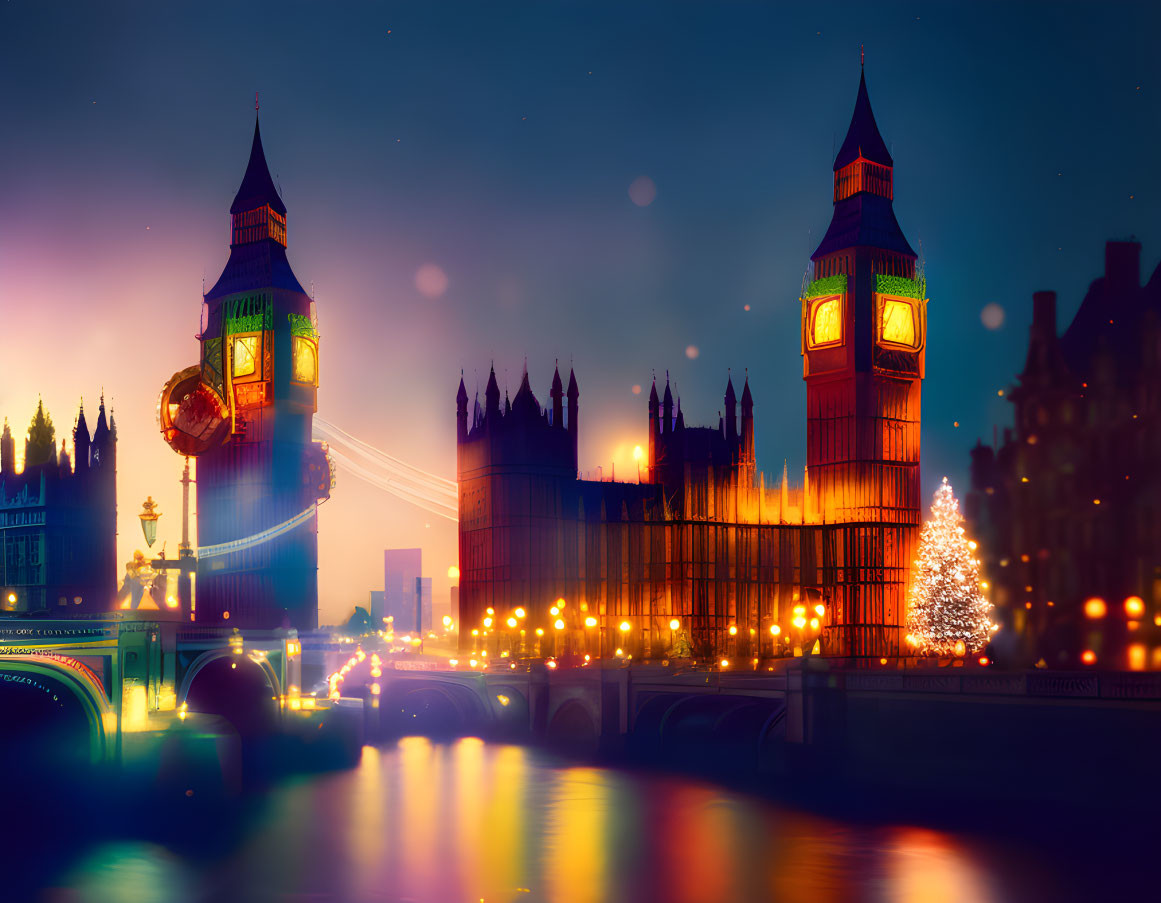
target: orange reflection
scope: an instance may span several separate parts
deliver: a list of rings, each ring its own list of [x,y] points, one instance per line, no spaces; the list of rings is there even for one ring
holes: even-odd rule
[[[568,768],[559,773],[545,817],[542,859],[548,893],[547,899],[556,903],[598,903],[609,898],[606,888],[608,868],[605,852],[605,835],[609,828],[609,811],[611,800],[608,772],[591,768]]]
[[[991,888],[977,866],[965,851],[952,845],[949,837],[932,831],[914,828],[902,828],[895,831],[894,842],[884,851],[887,855],[885,897],[903,903],[984,903],[995,898]]]

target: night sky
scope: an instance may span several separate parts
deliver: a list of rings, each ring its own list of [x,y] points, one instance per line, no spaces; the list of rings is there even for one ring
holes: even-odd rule
[[[581,392],[580,467],[630,474],[632,445],[645,443],[649,377],[671,372],[689,424],[716,424],[728,369],[748,369],[755,401],[758,463],[771,477],[805,462],[805,389],[801,377],[797,296],[805,267],[831,216],[831,165],[854,106],[862,41],[872,106],[895,160],[896,213],[907,237],[925,255],[930,298],[922,473],[927,491],[946,473],[965,491],[969,447],[1011,417],[998,393],[1022,366],[1033,290],[1057,288],[1063,327],[1102,268],[1105,239],[1138,237],[1145,279],[1161,260],[1161,72],[1154,59],[1161,4],[803,4],[799,6],[582,4],[50,3],[13,0],[0,6],[0,409],[21,439],[41,393],[60,430],[71,427],[82,394],[91,427],[102,385],[118,416],[121,561],[142,544],[136,514],[147,492],[162,502],[161,538],[177,546],[180,461],[158,436],[153,406],[166,378],[196,361],[200,290],[214,283],[228,257],[228,209],[248,158],[257,89],[266,154],[288,207],[289,256],[300,282],[315,289],[320,327],[320,416],[397,456],[454,478],[454,396],[461,367],[470,393],[484,385],[490,360],[514,395],[526,357],[535,392],[544,400],[555,359],[575,366]],[[455,527],[344,475],[320,515],[320,620],[333,623],[382,584],[382,548],[422,545],[439,606],[455,556]],[[1007,313],[1000,329],[986,329],[980,312],[994,303]]]

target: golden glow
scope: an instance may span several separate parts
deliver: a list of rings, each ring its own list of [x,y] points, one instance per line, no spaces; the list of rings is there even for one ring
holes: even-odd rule
[[[519,607],[514,610],[514,614],[516,618],[521,619],[526,618],[526,611],[521,607]]]
[[[148,715],[146,686],[126,681],[123,686],[121,720],[122,732],[137,732],[146,730],[148,726]]]
[[[729,659],[722,659],[719,666],[723,669],[727,669],[729,666]]]
[[[680,622],[678,619],[674,618],[669,621],[669,628],[674,631],[678,630],[680,627]]]
[[[822,617],[825,612],[825,607],[821,604],[817,604],[814,609],[817,616]]]
[[[809,623],[812,630],[819,630],[820,622],[818,618],[812,618]]]
[[[778,636],[781,632],[780,626],[776,624],[772,624],[769,629],[772,636]]]
[[[1092,597],[1084,602],[1084,612],[1086,617],[1090,619],[1099,619],[1105,617],[1107,610],[1107,606],[1104,600],[1098,597]]]
[[[565,598],[561,597],[556,600],[556,605],[560,610],[566,607]]]
[[[644,458],[645,454],[643,449],[641,445],[636,445],[633,450],[633,457],[635,461],[640,461]]]
[[[585,617],[585,626],[590,628],[595,627],[597,623],[597,619],[591,616]]]
[[[509,617],[506,622],[509,628],[515,628],[517,625],[517,620],[513,617]]]
[[[631,627],[630,623],[627,621],[622,621],[619,626],[619,630],[623,633],[626,633],[630,631]]]
[[[906,301],[889,298],[884,298],[882,304],[882,317],[880,337],[882,341],[906,346],[912,348],[916,347],[916,336],[914,310],[914,306]]]
[[[1132,618],[1140,618],[1145,613],[1145,603],[1139,596],[1130,596],[1124,600],[1124,608],[1128,616]]]
[[[736,625],[731,625],[728,631],[730,636],[737,636],[737,629]]]
[[[618,657],[622,657],[624,653],[622,648],[618,647],[615,651],[615,655]]]
[[[293,377],[296,382],[312,385],[317,383],[318,370],[317,365],[317,349],[313,340],[300,336],[293,336]]]
[[[1140,643],[1134,643],[1129,645],[1128,650],[1128,666],[1130,671],[1142,671],[1146,669],[1146,648],[1144,644]]]
[[[559,608],[554,606],[550,608],[550,614],[554,617],[559,615]]]
[[[553,624],[554,629],[559,631],[564,629],[565,625],[562,619],[556,619]]]
[[[486,628],[490,628],[493,623],[493,619],[490,617],[485,617],[483,621],[483,626]]]
[[[301,653],[302,649],[301,643],[296,640],[288,640],[286,646],[286,653],[288,657],[293,657],[297,656]]]
[[[491,607],[487,607],[486,610],[486,614],[489,615],[494,615],[494,609]]]
[[[842,339],[842,299],[836,296],[819,300],[814,303],[810,315],[809,344],[811,348],[841,343]]]
[[[536,636],[540,637],[544,635],[544,629],[539,627],[537,627],[535,631]]]
[[[450,628],[452,624],[452,618],[448,615],[444,615],[442,618],[442,622],[445,628]]]
[[[966,652],[966,645],[962,639],[955,642],[954,653],[956,657],[963,657]]]
[[[234,336],[232,348],[232,376],[236,378],[252,375],[257,372],[257,361],[259,341],[260,336],[254,335]]]
[[[800,630],[804,628],[806,624],[806,620],[803,616],[799,615],[794,618],[792,622],[794,626]]]
[[[1081,661],[1086,665],[1091,665],[1096,663],[1097,659],[1096,654],[1091,650],[1083,650],[1081,657]]]
[[[457,565],[452,565],[448,567],[447,574],[448,578],[452,580],[456,580],[460,579],[460,570]]]
[[[510,698],[506,695],[502,694],[498,694],[496,697],[501,706],[506,707],[510,704]]]

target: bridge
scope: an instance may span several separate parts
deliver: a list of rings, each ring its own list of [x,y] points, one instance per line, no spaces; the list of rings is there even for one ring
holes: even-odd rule
[[[0,620],[0,714],[4,719],[8,738],[2,754],[10,762],[29,761],[60,767],[106,764],[157,758],[173,747],[208,745],[214,749],[189,752],[194,757],[240,758],[244,746],[276,736],[314,738],[318,724],[335,722],[343,701],[318,700],[300,693],[301,645],[294,629],[259,631],[201,627],[166,617],[160,612],[126,612],[66,620],[10,618]]]
[[[874,670],[816,656],[792,660],[774,673],[682,671],[658,665],[550,670],[541,666],[505,672],[384,670],[370,733],[385,738],[413,733],[441,736],[470,734],[529,742],[621,762],[689,768],[726,777],[760,775],[815,801],[831,794],[872,791],[889,801],[907,793],[939,799],[954,788],[974,800],[1058,800],[1061,785],[1085,787],[1085,802],[1133,799],[1141,807],[1161,804],[1161,791],[1147,770],[1144,751],[1161,744],[1161,674],[1126,672],[1001,672],[975,667],[913,668],[894,662]]]

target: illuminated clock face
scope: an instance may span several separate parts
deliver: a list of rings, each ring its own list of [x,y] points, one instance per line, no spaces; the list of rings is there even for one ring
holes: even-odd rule
[[[913,305],[906,301],[889,298],[884,298],[882,306],[882,318],[880,332],[880,337],[883,342],[906,346],[912,348],[917,347],[915,318]]]
[[[257,363],[259,340],[259,336],[250,335],[246,336],[237,336],[233,339],[232,354],[232,376],[236,378],[251,375],[257,372],[258,367]]]
[[[293,344],[293,355],[294,381],[313,385],[317,384],[317,348],[312,340],[299,336],[295,336]]]
[[[809,334],[809,344],[811,348],[840,343],[842,339],[842,303],[840,297],[831,297],[815,302],[811,314]]]

